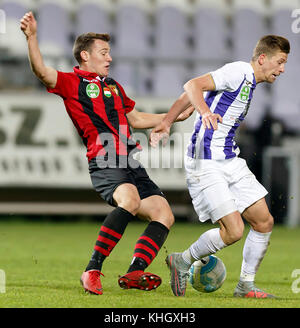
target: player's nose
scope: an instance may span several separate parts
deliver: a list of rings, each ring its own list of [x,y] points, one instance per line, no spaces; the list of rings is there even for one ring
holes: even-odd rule
[[[279,69],[280,73],[284,73],[285,71],[285,66],[283,63],[280,67],[280,71]]]

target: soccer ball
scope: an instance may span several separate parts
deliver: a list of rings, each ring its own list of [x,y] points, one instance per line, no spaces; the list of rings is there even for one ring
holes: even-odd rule
[[[207,292],[205,293],[213,292],[220,288],[223,284],[225,280],[226,276],[226,268],[222,260],[215,256],[211,255],[200,260],[193,263],[189,271],[190,276],[189,281],[193,288],[201,292]]]

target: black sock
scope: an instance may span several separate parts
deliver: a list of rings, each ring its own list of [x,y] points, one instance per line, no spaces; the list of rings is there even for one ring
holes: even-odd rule
[[[144,271],[151,263],[158,253],[160,249],[165,241],[167,237],[169,230],[166,226],[156,221],[151,221],[141,236],[136,243],[132,262],[127,272],[131,272],[133,271],[140,270]]]
[[[86,266],[86,271],[94,269],[101,270],[103,262],[105,259],[111,252],[121,238],[126,228],[129,221],[136,217],[126,210],[118,206],[117,208],[107,215],[101,227],[94,249],[91,259],[87,267]]]

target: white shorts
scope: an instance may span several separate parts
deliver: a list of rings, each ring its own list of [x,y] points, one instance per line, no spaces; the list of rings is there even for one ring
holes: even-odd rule
[[[201,222],[210,220],[214,223],[225,216],[236,211],[242,213],[248,207],[267,195],[267,190],[259,183],[254,175],[249,169],[245,160],[237,157],[225,160],[202,160],[185,157],[186,178],[189,191],[195,210],[198,215]]]

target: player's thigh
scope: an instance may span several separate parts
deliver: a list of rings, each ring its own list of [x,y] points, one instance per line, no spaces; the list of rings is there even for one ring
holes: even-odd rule
[[[116,205],[125,209],[134,215],[137,213],[140,207],[141,203],[140,197],[137,188],[134,184],[130,183],[123,183],[119,185],[118,185],[115,190],[113,194],[113,198],[114,202]]]
[[[189,191],[192,201],[194,208],[199,217],[199,221],[203,222],[210,219],[214,223],[223,217],[238,210],[237,209],[234,196],[230,190],[227,181],[223,177],[221,172],[215,171],[214,174],[210,174],[210,178],[201,176],[200,177],[189,175],[187,181]]]
[[[260,183],[255,176],[250,170],[247,165],[245,160],[238,158],[234,162],[234,166],[232,167],[232,171],[230,177],[230,189],[234,196],[235,197],[237,206],[240,213],[242,213],[253,204],[267,195],[267,191]]]
[[[99,168],[95,165],[92,167],[90,167],[90,174],[92,183],[95,189],[100,195],[103,199],[113,206],[119,206],[124,208],[133,214],[139,208],[140,197],[136,186],[135,181],[130,172],[127,168]]]
[[[246,221],[250,224],[252,228],[256,231],[264,233],[269,232],[273,229],[274,220],[272,216],[269,211],[268,207],[266,203],[265,198],[261,198],[253,204],[247,208],[246,208],[242,214],[242,215]]]
[[[174,217],[171,209],[168,202],[163,196],[157,195],[152,195],[152,196],[142,199],[139,209],[137,213],[137,216],[143,219],[150,221],[157,221],[163,224],[169,228],[173,225],[174,221]]]

